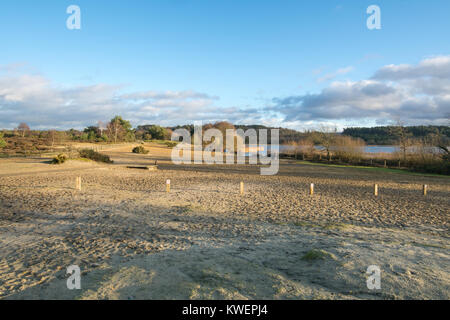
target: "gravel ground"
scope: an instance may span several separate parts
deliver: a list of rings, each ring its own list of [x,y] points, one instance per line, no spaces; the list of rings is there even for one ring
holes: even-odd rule
[[[282,164],[278,176],[260,176],[257,166],[173,166],[164,157],[135,155],[118,150],[109,153],[117,163],[109,166],[75,161],[56,167],[39,160],[0,160],[0,298],[26,299],[161,299],[247,299],[261,298],[276,299],[380,299],[450,299],[450,263],[448,229],[450,206],[450,179],[444,177],[388,173],[380,171],[293,164]],[[82,268],[83,289],[72,291],[66,288],[66,268],[74,263]],[[379,265],[382,271],[382,290],[367,290],[365,271],[370,264]],[[126,169],[126,165],[152,164],[159,158],[159,171],[150,171]],[[326,253],[312,262],[303,258],[313,249]],[[76,176],[82,176],[83,188],[81,192],[74,189]],[[172,193],[165,193],[165,179],[172,179]],[[429,184],[429,194],[425,198],[421,193],[422,184]],[[373,183],[380,185],[380,196],[373,197]],[[239,195],[239,181],[245,181],[245,195]],[[315,196],[309,196],[309,183],[316,185]]]

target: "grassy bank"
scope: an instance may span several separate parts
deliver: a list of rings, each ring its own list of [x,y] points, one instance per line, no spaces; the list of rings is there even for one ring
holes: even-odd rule
[[[367,170],[375,172],[386,173],[403,174],[423,176],[432,176],[445,177],[449,178],[449,176],[440,174],[428,173],[413,172],[405,169],[397,169],[377,167],[363,166],[354,165],[336,164],[319,163],[315,162],[307,161],[296,161],[295,163],[297,164],[317,166],[333,167],[340,168],[350,168],[354,169]]]

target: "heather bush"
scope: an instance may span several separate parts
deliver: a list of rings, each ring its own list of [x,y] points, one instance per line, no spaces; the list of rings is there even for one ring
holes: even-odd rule
[[[108,163],[113,163],[109,156],[102,154],[90,149],[84,149],[79,151],[80,157],[83,158],[90,159],[94,161]]]
[[[147,150],[142,146],[139,146],[135,147],[132,151],[133,153],[140,154],[147,154],[150,152]]]
[[[178,142],[172,141],[169,141],[165,142],[166,146],[170,148],[173,148],[178,145]]]
[[[61,164],[67,161],[68,157],[64,154],[61,154],[57,155],[54,159],[53,157],[52,164]]]
[[[4,148],[6,146],[6,142],[3,138],[4,135],[3,132],[0,132],[0,149]]]

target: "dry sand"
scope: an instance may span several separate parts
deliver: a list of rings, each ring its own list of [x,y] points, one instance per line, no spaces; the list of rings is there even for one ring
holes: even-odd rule
[[[450,243],[449,239],[450,179],[446,177],[386,173],[381,171],[282,163],[278,176],[260,176],[258,166],[174,166],[168,160],[169,150],[159,147],[152,148],[149,155],[129,154],[130,146],[107,151],[117,163],[110,165],[74,161],[55,167],[39,159],[0,159],[0,298],[17,299],[450,299]],[[66,268],[74,263],[82,269],[82,290],[68,290],[66,286]],[[381,269],[381,290],[369,290],[366,286],[366,270],[369,265],[378,265]],[[156,158],[159,165],[159,171],[126,170],[127,165],[152,165]],[[312,250],[323,250],[323,257],[315,259],[303,258]],[[79,175],[84,183],[82,192],[75,190],[75,179]],[[172,179],[172,193],[165,193],[165,179]],[[308,185],[313,182],[316,186],[316,193],[312,198],[308,193]],[[373,183],[380,184],[380,197],[373,197]],[[421,196],[422,184],[429,184],[429,196]],[[239,196],[239,183],[245,181],[245,196]]]

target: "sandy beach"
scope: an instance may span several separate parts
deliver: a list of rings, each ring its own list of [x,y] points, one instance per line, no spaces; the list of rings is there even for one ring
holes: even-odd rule
[[[333,167],[281,161],[279,174],[275,176],[259,176],[259,166],[245,165],[175,165],[170,162],[170,149],[151,145],[149,155],[132,155],[130,146],[104,151],[116,162],[112,165],[83,161],[71,161],[59,166],[48,164],[48,159],[0,159],[0,298],[7,299],[450,299],[450,243],[449,238],[450,178],[442,176],[385,172],[381,170]],[[82,272],[82,290],[67,290],[66,267],[79,264]],[[372,264],[381,268],[381,290],[369,290],[366,285],[366,270]],[[153,165],[156,159],[158,163],[158,171],[127,169],[131,165]],[[82,177],[82,191],[75,190],[75,178]],[[239,195],[239,181],[245,182],[245,195]],[[430,185],[428,195],[422,196],[422,184]],[[165,182],[171,179],[171,193],[165,193]],[[372,195],[375,182],[379,185],[379,197]],[[308,194],[310,183],[315,183],[315,195]]]

